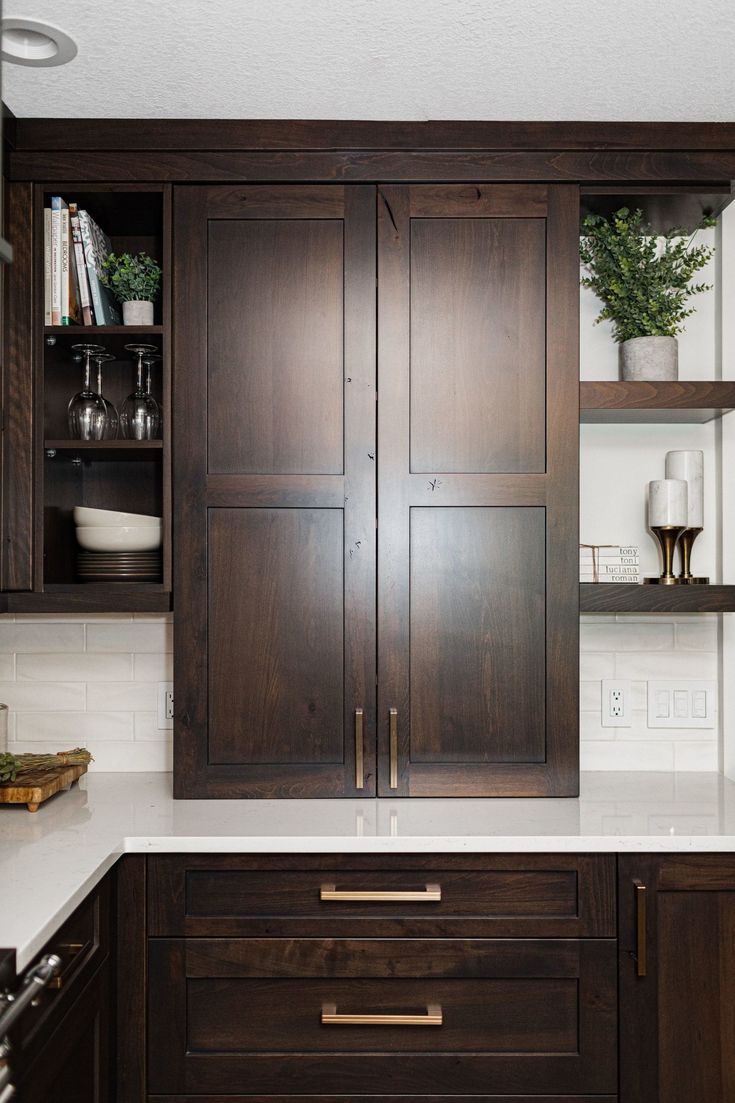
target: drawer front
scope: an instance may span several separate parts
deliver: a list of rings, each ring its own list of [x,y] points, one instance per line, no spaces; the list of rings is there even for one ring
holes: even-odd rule
[[[155,856],[149,860],[150,934],[164,936],[203,936],[234,937],[263,935],[348,937],[361,935],[423,937],[613,937],[615,933],[614,856],[542,855],[465,857],[453,855],[429,860],[416,856],[332,856]]]
[[[151,940],[149,947],[149,1071],[151,1092],[278,1093],[287,1082],[310,1094],[393,1093],[473,1094],[505,1091],[614,1092],[616,1087],[616,946],[614,940],[355,940],[353,939]]]
[[[89,895],[62,926],[55,937],[51,939],[40,954],[53,953],[58,955],[62,962],[60,973],[39,994],[37,998],[20,1019],[12,1037],[14,1048],[19,1051],[37,1047],[46,1034],[57,1022],[109,954],[111,937],[110,887],[109,878],[105,878]]]

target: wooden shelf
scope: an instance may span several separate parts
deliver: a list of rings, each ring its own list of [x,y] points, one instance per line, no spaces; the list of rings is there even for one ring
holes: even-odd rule
[[[159,612],[169,612],[172,607],[172,595],[159,584],[105,583],[47,585],[43,592],[10,592],[2,595],[2,610],[11,613]]]
[[[719,585],[669,586],[638,584],[580,583],[580,613],[674,613],[735,612],[735,585]]]
[[[580,384],[580,420],[584,423],[706,423],[735,408],[735,381],[686,381],[664,382],[584,381]]]
[[[163,335],[164,330],[162,325],[141,326],[125,325],[90,326],[78,325],[68,326],[44,326],[44,336],[59,336],[79,338],[129,335],[133,338],[136,334]]]
[[[659,233],[666,233],[672,226],[681,227],[690,234],[700,225],[704,215],[719,215],[732,200],[732,191],[728,184],[710,186],[672,185],[668,186],[657,184],[649,186],[613,184],[609,185],[583,185],[580,190],[581,208],[581,218],[590,213],[602,215],[607,218],[624,206],[632,210],[641,209],[647,222]]]
[[[149,440],[115,439],[97,441],[58,439],[49,439],[44,442],[44,449],[60,452],[71,452],[88,451],[112,454],[123,452],[127,454],[138,452],[160,451],[163,447],[163,441],[159,439]]]

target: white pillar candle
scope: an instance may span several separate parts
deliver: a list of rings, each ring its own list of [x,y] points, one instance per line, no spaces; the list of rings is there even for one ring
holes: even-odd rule
[[[670,451],[666,454],[665,471],[666,479],[674,479],[685,480],[688,486],[688,518],[687,525],[691,528],[703,528],[703,452],[699,450],[682,450],[680,451]]]
[[[688,515],[687,506],[687,484],[685,480],[679,479],[664,479],[649,482],[648,514],[649,527],[677,526],[686,528]]]

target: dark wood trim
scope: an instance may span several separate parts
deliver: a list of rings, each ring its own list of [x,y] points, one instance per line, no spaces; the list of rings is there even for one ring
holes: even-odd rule
[[[75,119],[72,127],[68,118],[21,118],[17,120],[17,149],[26,150],[194,150],[410,149],[561,150],[735,150],[735,123],[723,122],[467,121],[444,120],[420,121],[314,120],[124,119],[93,118]]]
[[[630,422],[656,423],[661,422],[708,422],[735,407],[735,381],[707,381],[642,382],[620,381],[581,381],[580,386],[580,420],[587,423]]]
[[[673,586],[605,583],[580,583],[580,613],[676,613],[735,612],[735,585],[717,585]]]
[[[10,240],[15,253],[15,263],[4,275],[5,309],[3,368],[2,499],[2,590],[24,591],[33,589],[34,473],[34,446],[29,424],[34,413],[33,328],[30,322],[34,315],[34,298],[32,281],[34,244],[33,224],[34,206],[32,184],[9,184],[6,190],[7,222]]]
[[[172,607],[172,593],[155,584],[134,586],[118,585],[113,589],[111,585],[71,584],[67,586],[50,587],[41,592],[28,591],[7,593],[0,596],[3,603],[0,611],[14,613],[54,613],[75,612],[79,613],[94,612],[169,612]]]
[[[334,1098],[339,1103],[402,1103],[458,1103],[463,1099],[470,1103],[618,1103],[618,1097],[610,1095],[523,1095],[474,1095],[470,1097],[433,1095],[367,1095],[339,1095]],[[206,1093],[206,1103],[323,1103],[324,1095],[225,1095]],[[199,1094],[156,1095],[147,1096],[148,1103],[203,1103],[203,1097]]]
[[[146,886],[147,858],[142,855],[124,855],[117,864],[114,874],[116,878],[116,1034],[117,1040],[115,1061],[116,1103],[139,1103],[146,1098],[146,1020],[147,1002],[146,993],[147,977]]]
[[[706,191],[728,185],[735,176],[735,150],[598,152],[594,151],[519,151],[485,152],[473,150],[418,150],[411,148],[395,150],[276,150],[144,151],[131,156],[130,151],[40,152],[15,152],[9,157],[8,176],[10,180],[53,178],[59,182],[82,181],[98,183],[104,181],[205,183],[318,182],[524,182],[653,184],[688,184]]]

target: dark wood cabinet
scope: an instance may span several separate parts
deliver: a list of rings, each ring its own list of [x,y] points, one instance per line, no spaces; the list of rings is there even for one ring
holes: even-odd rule
[[[175,514],[177,617],[175,648],[176,718],[175,790],[178,796],[342,796],[375,794],[375,190],[372,186],[180,187],[175,196],[176,285]]]
[[[447,856],[443,859],[413,855],[312,856],[161,855],[148,860],[148,1084],[153,1097],[284,1096],[463,1096],[615,1094],[617,1083],[617,1016],[614,860],[608,856],[546,855]]]
[[[176,470],[177,622],[175,670],[177,689],[176,793],[180,796],[261,796],[432,795],[573,794],[577,787],[576,669],[567,656],[577,648],[576,512],[578,188],[561,186],[291,186],[179,188],[176,193]]]
[[[578,190],[572,186],[478,185],[381,186],[378,204],[379,371],[378,442],[378,671],[379,794],[384,795],[569,795],[577,792],[577,667],[568,657],[577,650],[576,506],[578,367]]]
[[[619,856],[621,1080],[620,1103],[689,1103],[693,1100],[724,1101],[735,1097],[735,859],[731,855],[675,854]]]

